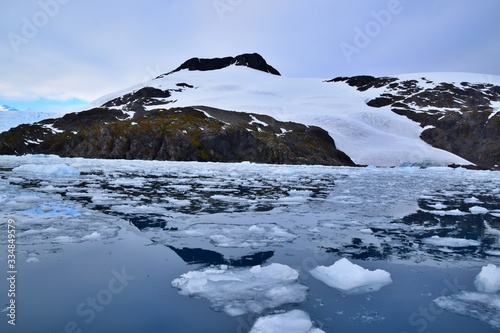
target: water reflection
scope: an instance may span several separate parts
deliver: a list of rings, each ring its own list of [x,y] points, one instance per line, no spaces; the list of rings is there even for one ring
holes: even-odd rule
[[[231,258],[227,259],[220,253],[214,251],[198,248],[178,248],[168,245],[167,247],[174,251],[182,260],[189,264],[221,265],[222,264],[239,267],[253,266],[262,264],[274,255],[274,251],[269,251],[259,252],[237,258]]]

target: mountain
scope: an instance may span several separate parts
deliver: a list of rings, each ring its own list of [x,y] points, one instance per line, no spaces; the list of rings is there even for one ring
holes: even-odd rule
[[[293,78],[288,78],[236,66],[232,60],[228,66],[220,68],[218,59],[205,59],[201,70],[189,65],[184,65],[149,82],[104,97],[96,101],[94,105],[116,108],[141,114],[157,107],[175,107],[199,105],[206,105],[222,109],[256,113],[269,115],[281,121],[290,121],[319,126],[328,131],[339,149],[347,153],[356,163],[389,166],[405,164],[429,165],[474,164],[491,168],[498,164],[500,155],[495,124],[498,118],[496,111],[500,109],[498,91],[500,83],[500,77],[465,73],[420,73],[377,78],[371,76],[341,77],[328,80]],[[197,59],[185,63],[198,63]],[[466,131],[464,126],[474,129]],[[484,124],[488,130],[483,131]]]
[[[0,132],[6,131],[11,128],[15,127],[21,124],[26,124],[35,122],[50,117],[54,117],[55,113],[35,111],[33,110],[19,110],[15,108],[5,105],[0,105]]]
[[[20,111],[12,107],[5,105],[0,105],[0,112],[13,112]]]
[[[205,71],[221,69],[232,65],[243,66],[265,72],[276,75],[281,75],[274,67],[270,66],[262,56],[256,53],[251,54],[243,54],[235,57],[213,58],[208,59],[192,58],[185,62],[176,69],[166,74],[168,75],[185,69],[192,71]]]
[[[451,152],[479,165],[487,167],[494,167],[500,164],[500,96],[500,86],[495,84],[475,81],[470,74],[454,74],[445,81],[446,74],[432,74],[419,77],[383,77],[377,78],[369,76],[345,77],[336,78],[327,82],[344,82],[360,91],[375,89],[379,90],[378,96],[367,101],[367,105],[376,108],[389,107],[392,112],[406,117],[420,124],[423,130],[420,136],[423,140],[431,145]]]
[[[196,108],[191,107],[164,109],[160,108],[132,117],[126,112],[110,108],[97,108],[77,113],[68,114],[60,118],[44,120],[30,125],[22,125],[0,134],[0,154],[14,154],[18,155],[31,153],[52,154],[69,157],[191,161],[234,162],[248,161],[260,163],[295,164],[345,165],[354,166],[353,161],[344,153],[337,149],[333,140],[326,131],[318,127],[289,122],[280,122],[268,116],[248,113],[233,112],[201,106]]]
[[[52,151],[68,156],[80,155],[106,157],[143,158],[141,154],[131,153],[134,142],[154,141],[169,142],[161,132],[152,137],[150,133],[167,120],[172,121],[176,112],[182,126],[175,129],[169,124],[167,129],[176,132],[170,144],[184,147],[179,133],[190,134],[196,128],[211,128],[211,135],[202,135],[216,141],[191,140],[190,160],[237,160],[235,154],[221,157],[213,148],[221,144],[220,135],[227,138],[228,131],[247,132],[256,140],[260,136],[272,134],[274,139],[258,143],[273,146],[268,157],[258,160],[272,163],[316,163],[337,165],[350,162],[340,162],[339,157],[343,151],[356,163],[383,166],[472,164],[493,169],[499,163],[500,77],[465,73],[437,73],[409,74],[386,77],[360,76],[328,79],[294,78],[283,77],[258,54],[246,54],[241,56],[210,59],[192,58],[174,70],[142,84],[104,96],[92,104],[93,109],[80,114],[73,114],[64,120],[47,120],[29,127],[12,129],[9,143],[0,134],[0,153],[44,152]],[[281,149],[288,152],[283,155],[298,151],[293,145],[298,139],[286,140],[279,135],[299,130],[303,142],[310,142],[309,147],[335,147],[335,162],[324,160],[329,153],[325,150],[307,162],[304,156],[289,159],[277,158]],[[166,154],[155,148],[147,154],[147,158],[179,159],[178,153]],[[101,153],[89,148],[96,139],[109,144]],[[51,149],[46,149],[48,136],[57,135],[59,142],[54,142]],[[128,147],[119,153],[111,153],[116,142]],[[249,142],[239,138],[224,141],[224,145],[234,146],[238,141]],[[82,133],[89,133],[91,127],[95,134],[81,139]],[[290,130],[282,124],[289,122],[295,123]],[[122,142],[123,135],[127,138],[130,147]],[[92,121],[101,116],[100,124]],[[81,146],[74,146],[78,140]]]

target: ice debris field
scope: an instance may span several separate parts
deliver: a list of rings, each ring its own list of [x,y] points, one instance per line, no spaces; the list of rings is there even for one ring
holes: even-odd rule
[[[411,267],[416,266],[473,270],[475,277],[468,285],[476,289],[441,295],[433,294],[432,300],[441,310],[475,319],[480,328],[500,329],[499,313],[500,309],[500,176],[497,172],[442,168],[357,168],[312,166],[262,165],[247,163],[227,164],[183,162],[125,161],[70,159],[39,155],[20,157],[0,156],[0,227],[10,218],[17,219],[17,246],[36,247],[36,251],[20,252],[19,259],[30,265],[39,265],[56,255],[52,249],[79,244],[112,244],[121,242],[120,232],[132,233],[156,245],[166,246],[185,262],[185,269],[165,284],[176,289],[180,297],[190,296],[204,301],[212,310],[226,314],[228,318],[255,314],[250,332],[331,332],[336,325],[323,319],[313,304],[325,302],[311,299],[311,288],[326,288],[328,297],[366,302],[379,293],[388,297],[403,281],[385,262]],[[375,311],[345,318],[346,322],[358,321],[366,324],[391,323],[387,316]],[[292,254],[305,252],[298,260]],[[340,309],[336,318],[340,318],[345,311]]]

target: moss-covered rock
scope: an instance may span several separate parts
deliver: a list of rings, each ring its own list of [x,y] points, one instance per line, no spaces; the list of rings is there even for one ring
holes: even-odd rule
[[[351,159],[345,154],[337,149],[333,140],[324,129],[290,122],[280,122],[268,116],[228,111],[199,106],[195,108],[158,109],[147,112],[142,116],[126,119],[121,111],[103,108],[67,115],[60,119],[43,121],[25,128],[20,128],[0,134],[0,153],[7,154],[41,153],[58,155],[68,157],[191,161],[237,162],[246,161],[262,163],[339,165],[354,165]],[[43,139],[37,144],[29,146],[21,143],[31,133],[44,130]]]

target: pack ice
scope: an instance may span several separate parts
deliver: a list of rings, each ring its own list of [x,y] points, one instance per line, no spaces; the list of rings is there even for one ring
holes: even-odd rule
[[[171,285],[179,289],[179,293],[183,295],[200,297],[209,300],[212,304],[212,308],[217,311],[221,310],[232,316],[236,316],[251,312],[256,313],[261,313],[267,309],[272,309],[286,304],[303,302],[306,298],[307,287],[298,283],[298,272],[286,265],[275,263],[265,266],[254,266],[250,268],[233,268],[226,265],[214,266],[199,270],[188,272],[173,280]]]
[[[377,291],[388,284],[393,283],[389,273],[383,270],[378,269],[371,271],[360,266],[352,263],[347,258],[342,258],[330,266],[318,266],[310,271],[311,275],[320,280],[329,286],[339,290],[347,294],[359,294]]]

